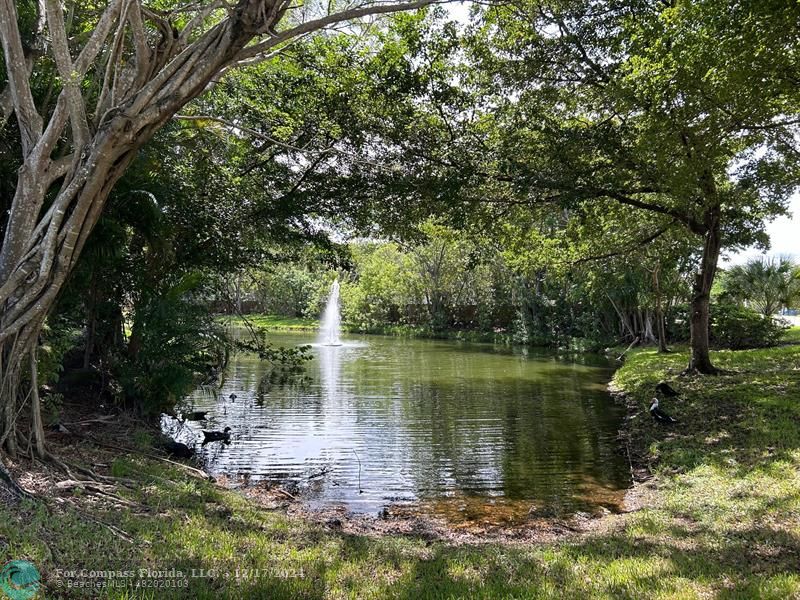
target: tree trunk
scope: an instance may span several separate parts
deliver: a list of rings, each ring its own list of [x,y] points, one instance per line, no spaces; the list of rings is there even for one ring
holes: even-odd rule
[[[649,310],[645,310],[643,317],[643,331],[642,336],[644,343],[649,344],[653,343],[654,344],[659,343],[653,331],[652,316],[652,312]]]
[[[31,425],[34,449],[34,451],[39,458],[44,458],[46,454],[45,447],[44,433],[41,412],[40,400],[38,390],[38,375],[36,351],[35,348],[30,354],[31,413],[32,421]]]
[[[93,270],[91,280],[89,300],[87,314],[87,323],[86,336],[83,361],[83,369],[87,370],[90,366],[95,343],[98,316],[97,313],[97,287],[95,275]]]
[[[710,295],[716,272],[721,246],[721,234],[719,220],[719,208],[710,211],[708,218],[709,226],[704,238],[704,246],[700,265],[693,284],[691,307],[690,334],[690,344],[691,354],[687,372],[696,372],[702,374],[717,374],[718,370],[713,365],[710,358],[709,339],[710,330],[709,323],[709,315]]]
[[[653,272],[653,279],[656,304],[656,308],[655,313],[657,322],[656,325],[656,331],[658,339],[658,348],[660,353],[665,353],[669,352],[666,341],[665,318],[663,308],[660,284],[658,276],[660,266],[657,264]]]

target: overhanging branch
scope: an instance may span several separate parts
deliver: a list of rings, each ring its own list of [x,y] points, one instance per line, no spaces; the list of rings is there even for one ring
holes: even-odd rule
[[[394,13],[422,8],[429,5],[446,2],[446,0],[414,0],[416,1],[390,4],[374,4],[351,9],[331,14],[321,18],[312,20],[274,34],[268,39],[242,49],[236,56],[236,62],[257,56],[281,43],[285,42],[299,36],[323,29],[327,26],[368,16]]]

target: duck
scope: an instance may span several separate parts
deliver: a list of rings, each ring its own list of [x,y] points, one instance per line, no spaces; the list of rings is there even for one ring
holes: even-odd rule
[[[654,398],[651,406],[649,411],[655,420],[661,423],[675,423],[678,421],[662,411],[659,407],[659,402],[658,398]]]
[[[656,393],[661,395],[666,398],[671,398],[680,396],[680,394],[665,381],[661,381],[656,385],[655,389]]]
[[[230,435],[231,427],[226,427],[222,432],[218,431],[202,431],[204,437],[203,444],[214,441],[223,441],[227,442],[230,441]]]
[[[238,396],[234,393],[231,393],[229,396],[229,400],[230,398],[231,402],[235,402],[235,401],[237,397]]]
[[[197,421],[206,420],[206,416],[209,411],[193,411],[183,414],[184,420],[193,421]]]
[[[166,439],[163,444],[163,449],[172,457],[184,459],[189,459],[193,457],[195,452],[194,449],[190,448],[185,444],[170,439]]]

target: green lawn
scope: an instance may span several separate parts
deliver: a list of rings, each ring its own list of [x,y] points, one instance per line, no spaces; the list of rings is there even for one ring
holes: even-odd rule
[[[784,336],[784,340],[787,342],[800,344],[800,326],[794,326],[787,330]]]
[[[425,338],[446,339],[473,342],[505,342],[507,336],[501,333],[466,330],[456,330],[434,331],[427,327],[398,324],[391,324],[371,326],[348,323],[342,323],[342,329],[347,332],[358,334],[369,334],[413,338]],[[246,315],[246,319],[251,325],[273,331],[317,331],[319,327],[319,320],[315,319],[275,315],[253,314]],[[244,325],[245,319],[241,316],[221,316],[222,322],[228,322],[238,325]]]
[[[123,487],[117,493],[142,505],[113,509],[95,496],[76,497],[83,511],[123,529],[133,540],[126,543],[104,527],[61,505],[26,504],[21,508],[0,510],[0,546],[7,558],[29,558],[43,570],[47,598],[80,596],[58,587],[57,569],[141,568],[176,569],[261,569],[259,578],[194,578],[187,589],[107,591],[107,598],[617,598],[800,598],[800,346],[785,346],[777,349],[713,353],[719,366],[735,372],[717,377],[675,377],[686,361],[685,354],[660,355],[650,349],[632,353],[613,383],[627,392],[633,415],[629,429],[632,454],[651,465],[656,477],[635,490],[639,509],[608,521],[595,532],[554,543],[457,545],[417,538],[346,535],[273,510],[265,510],[238,495],[159,462],[134,456],[110,457],[112,474],[136,480],[133,491]],[[655,424],[646,412],[654,384],[666,376],[685,396],[663,406],[681,422],[669,428]]]
[[[254,314],[246,316],[246,320],[253,326],[275,331],[316,331],[319,327],[319,321],[315,319],[277,315]],[[222,316],[221,319],[225,322],[230,322],[237,325],[243,325],[245,321],[242,317],[236,316]]]

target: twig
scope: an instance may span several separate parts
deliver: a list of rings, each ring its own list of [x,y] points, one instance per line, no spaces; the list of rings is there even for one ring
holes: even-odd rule
[[[298,498],[287,491],[283,489],[278,487],[279,488],[274,488],[277,492],[282,494],[290,498],[295,501],[298,501]]]
[[[361,488],[361,462],[359,457],[355,450],[356,449],[351,449],[354,454],[355,455],[358,462],[358,488],[359,494],[363,493],[363,490]]]

